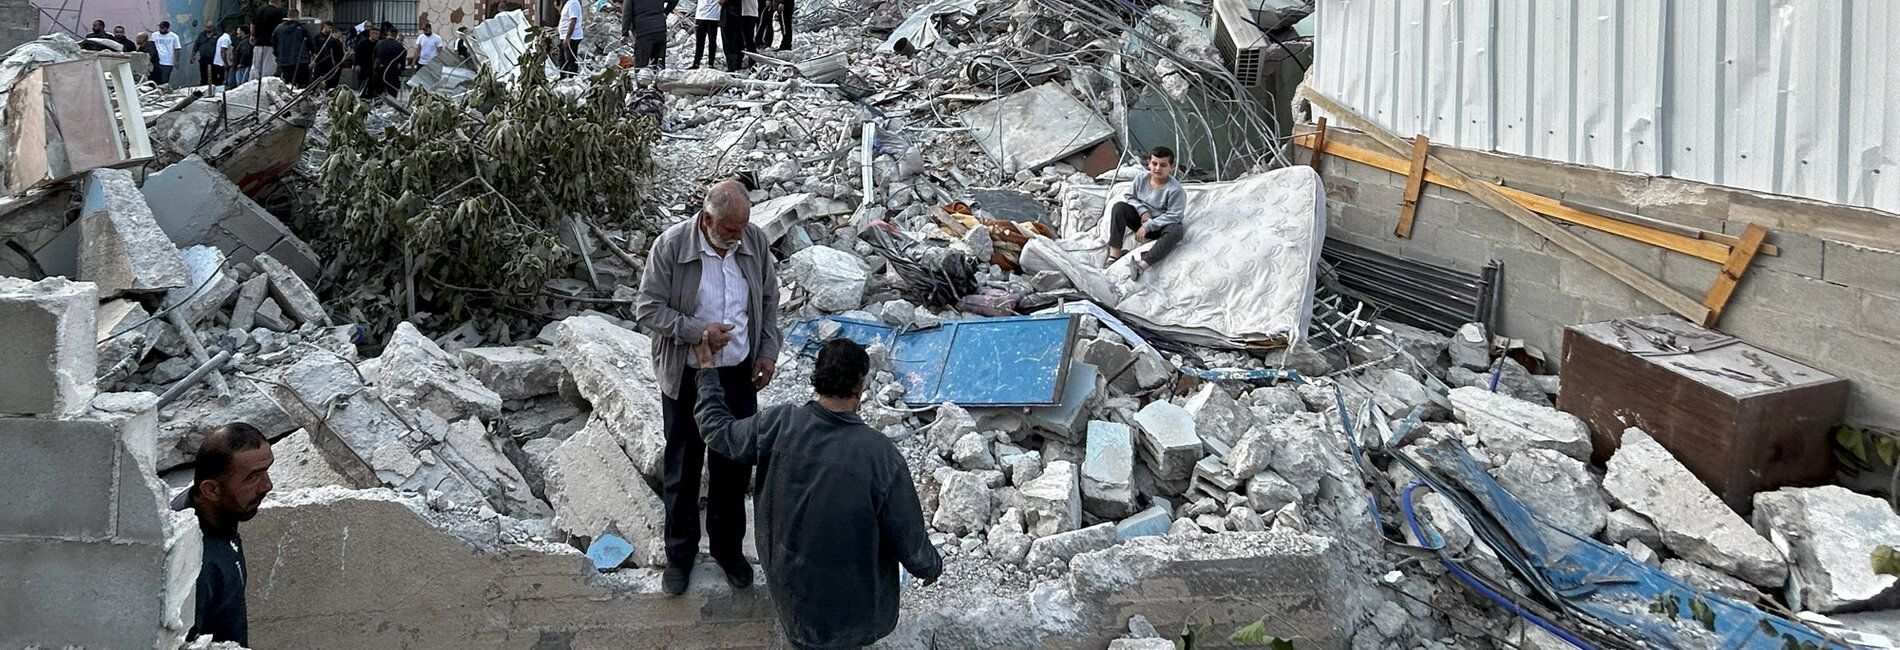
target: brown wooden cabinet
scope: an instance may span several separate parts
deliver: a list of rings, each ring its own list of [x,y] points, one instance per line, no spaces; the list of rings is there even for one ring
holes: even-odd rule
[[[1753,493],[1789,486],[1811,486],[1832,482],[1836,470],[1829,430],[1841,419],[1848,390],[1847,381],[1671,315],[1653,315],[1571,326],[1564,333],[1558,408],[1582,418],[1591,428],[1595,462],[1603,463],[1616,451],[1624,428],[1637,427],[1650,434],[1737,512],[1748,515]]]

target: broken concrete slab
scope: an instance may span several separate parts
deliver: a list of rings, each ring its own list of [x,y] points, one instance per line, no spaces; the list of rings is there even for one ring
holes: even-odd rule
[[[459,456],[462,465],[474,468],[486,477],[493,487],[485,490],[487,502],[497,511],[519,518],[546,518],[554,515],[548,504],[533,494],[530,485],[503,447],[514,443],[497,439],[481,421],[472,418],[448,424],[445,441]]]
[[[595,316],[579,316],[562,320],[557,330],[554,354],[573,378],[576,389],[593,406],[593,415],[588,426],[612,431],[640,473],[657,482],[665,449],[658,387],[651,356],[651,343],[646,335],[617,326]]]
[[[464,368],[479,381],[499,395],[504,400],[521,400],[556,393],[566,372],[559,359],[549,353],[545,348],[531,347],[483,347],[463,349],[460,356]]]
[[[36,282],[0,276],[0,331],[8,332],[8,343],[0,348],[0,368],[9,369],[0,384],[0,413],[39,415],[74,415],[88,408],[96,392],[95,378],[98,370],[96,342],[97,291],[93,284],[53,277]]]
[[[391,335],[380,359],[380,373],[374,388],[385,399],[398,404],[427,410],[450,422],[474,417],[488,420],[500,416],[503,399],[462,368],[456,359],[418,331],[411,323],[401,322]]]
[[[1760,593],[1746,582],[1714,569],[1676,558],[1668,558],[1661,561],[1660,568],[1666,573],[1700,589],[1744,603],[1753,603],[1760,598]]]
[[[1491,472],[1501,486],[1551,523],[1571,532],[1587,537],[1593,536],[1604,527],[1610,510],[1584,463],[1550,449],[1524,449],[1510,455],[1505,463]]]
[[[1081,466],[1081,480],[1080,487],[1084,511],[1106,519],[1120,519],[1134,512],[1136,495],[1132,483],[1134,456],[1132,433],[1129,427],[1123,424],[1098,420],[1089,422],[1086,443],[1085,459]]]
[[[1661,535],[1647,518],[1630,510],[1618,508],[1608,513],[1602,533],[1602,538],[1610,544],[1619,545],[1630,539],[1639,539],[1653,547],[1662,546]]]
[[[1270,467],[1275,473],[1296,487],[1302,496],[1311,496],[1318,493],[1321,479],[1332,474],[1327,438],[1321,414],[1303,412],[1282,419],[1268,427],[1275,451]]]
[[[314,251],[296,236],[280,221],[246,195],[229,178],[193,154],[146,178],[141,190],[158,225],[173,242],[181,247],[204,244],[216,247],[238,261],[248,261],[256,254],[269,254],[307,281],[315,281],[321,273],[321,266]]]
[[[1069,584],[1076,600],[1107,608],[1116,622],[1140,612],[1161,629],[1176,629],[1190,618],[1204,621],[1210,610],[1195,602],[1225,595],[1241,595],[1256,606],[1277,613],[1274,633],[1289,637],[1299,636],[1319,648],[1344,647],[1338,624],[1344,615],[1344,570],[1338,545],[1328,538],[1281,531],[1186,537],[1142,537],[1098,551],[1078,555],[1070,561]],[[1215,629],[1237,629],[1259,617],[1255,610],[1214,614]],[[1121,625],[1103,625],[1113,634]]]
[[[936,477],[940,486],[935,514],[930,523],[933,529],[959,536],[974,534],[985,529],[990,520],[991,504],[989,487],[977,473],[944,468],[938,471]]]
[[[1256,474],[1248,480],[1246,491],[1247,501],[1250,507],[1259,512],[1273,512],[1289,503],[1298,503],[1303,499],[1299,489],[1276,473],[1269,471]]]
[[[980,433],[971,432],[965,434],[954,443],[951,452],[951,459],[957,466],[967,471],[990,470],[997,469],[994,455],[991,451],[989,438]]]
[[[1724,571],[1762,587],[1780,587],[1787,581],[1788,569],[1782,555],[1657,442],[1638,428],[1625,429],[1619,448],[1609,461],[1603,487],[1618,503],[1654,522],[1665,544],[1680,557]]]
[[[159,227],[138,188],[131,172],[119,169],[96,169],[89,174],[79,224],[81,228],[78,259],[79,277],[96,285],[102,298],[111,298],[130,293],[153,293],[184,286],[190,282],[190,274],[180,257],[178,249]]]
[[[307,431],[300,429],[272,443],[273,463],[268,471],[275,491],[285,491],[334,485],[348,487],[349,480],[329,465],[311,440]]]
[[[933,445],[941,452],[948,452],[953,449],[956,441],[971,433],[978,432],[979,426],[969,411],[954,403],[945,402],[937,407],[935,417],[928,430]]]
[[[328,326],[331,322],[321,302],[301,277],[290,268],[270,254],[260,253],[252,260],[258,271],[270,277],[270,294],[289,317],[300,323]]]
[[[230,329],[249,332],[254,327],[257,313],[262,304],[269,299],[269,277],[264,274],[257,274],[243,282],[240,286],[237,299],[230,314],[228,325]]]
[[[1256,420],[1263,422],[1271,422],[1283,416],[1306,411],[1306,405],[1294,388],[1287,386],[1271,386],[1256,388],[1246,394],[1239,402],[1250,409]]]
[[[1197,433],[1193,417],[1185,409],[1164,401],[1155,401],[1136,413],[1134,419],[1140,430],[1140,449],[1159,480],[1167,481],[1188,478],[1204,454],[1203,443]]]
[[[1036,478],[1018,487],[1024,504],[1025,532],[1039,538],[1076,529],[1081,524],[1082,500],[1079,488],[1078,470],[1074,464],[1064,459],[1049,462]]]
[[[1260,473],[1271,465],[1274,444],[1270,433],[1266,428],[1254,427],[1245,432],[1224,459],[1226,472],[1228,476],[1243,480]]]
[[[97,341],[96,356],[98,367],[97,380],[100,385],[111,385],[136,372],[140,362],[151,346],[152,333],[157,329],[149,313],[136,301],[121,299],[100,304],[96,317]]]
[[[1900,547],[1900,519],[1886,502],[1836,485],[1811,488],[1786,488],[1754,495],[1754,529],[1787,552],[1792,571],[1788,586],[1788,603],[1795,609],[1827,613],[1890,608],[1900,603],[1900,578],[1875,574],[1869,559],[1877,546]]]
[[[1032,543],[1026,561],[1026,567],[1037,568],[1067,562],[1078,554],[1109,548],[1117,543],[1116,525],[1112,523],[1104,523],[1040,538]]]
[[[1551,449],[1578,460],[1588,462],[1593,451],[1588,427],[1577,416],[1551,408],[1528,403],[1503,394],[1493,393],[1475,387],[1459,387],[1450,392],[1454,415],[1483,442],[1487,452],[1499,456],[1508,456],[1521,449],[1536,448]]]
[[[1408,371],[1392,368],[1373,368],[1356,378],[1358,384],[1371,393],[1375,401],[1385,412],[1394,417],[1405,417],[1415,408],[1423,408],[1421,419],[1432,420],[1444,419],[1447,411],[1434,396],[1426,385]]]
[[[1118,541],[1138,537],[1167,535],[1172,524],[1172,518],[1167,506],[1158,504],[1116,523],[1116,536]]]
[[[1118,339],[1112,340],[1105,337],[1083,340],[1077,343],[1075,357],[1080,361],[1094,366],[1103,377],[1107,378],[1108,384],[1123,393],[1133,393],[1139,390],[1134,367],[1135,358],[1132,350]]]
[[[256,381],[230,381],[230,396],[219,397],[207,386],[199,386],[166,407],[164,420],[159,425],[157,467],[161,472],[192,461],[205,433],[214,428],[230,422],[243,422],[257,427],[266,437],[275,438],[300,428],[296,421],[264,393]]]
[[[556,448],[550,458],[545,477],[547,492],[556,516],[555,526],[571,535],[591,539],[602,535],[611,523],[635,547],[634,560],[638,566],[653,567],[665,566],[664,530],[665,510],[660,498],[644,480],[612,434],[598,430],[583,430]]]
[[[1238,445],[1243,435],[1253,428],[1254,422],[1252,412],[1231,397],[1226,390],[1213,383],[1206,383],[1181,406],[1194,418],[1197,433],[1205,439],[1217,440],[1231,447]]]
[[[1061,404],[1029,408],[1023,419],[1026,424],[1038,431],[1066,442],[1078,442],[1078,436],[1088,424],[1089,413],[1099,406],[1098,385],[1098,368],[1092,364],[1072,361],[1069,365],[1069,370],[1063,390]]]
[[[1092,147],[1114,135],[1113,129],[1094,111],[1081,104],[1057,83],[1047,83],[965,111],[957,116],[970,130],[970,135],[1003,170],[1005,174],[1013,174],[1020,170],[1035,170]]]
[[[868,273],[857,257],[847,252],[825,246],[813,246],[793,254],[786,262],[782,275],[811,294],[809,305],[826,312],[840,312],[859,308],[862,304]]]

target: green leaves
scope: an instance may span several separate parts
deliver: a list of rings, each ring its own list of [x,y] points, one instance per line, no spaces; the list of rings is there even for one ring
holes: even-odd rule
[[[1267,620],[1263,617],[1252,623],[1237,629],[1229,635],[1229,641],[1236,643],[1250,645],[1265,645],[1274,650],[1293,650],[1292,638],[1284,638],[1270,634],[1266,628]]]
[[[1878,575],[1900,576],[1900,552],[1889,546],[1880,545],[1871,553],[1870,560],[1872,571]]]

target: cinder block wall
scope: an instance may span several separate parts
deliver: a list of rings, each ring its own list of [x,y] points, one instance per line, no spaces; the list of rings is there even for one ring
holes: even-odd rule
[[[1852,423],[1900,430],[1900,251],[1900,215],[1701,184],[1473,151],[1434,147],[1433,155],[1469,174],[1549,197],[1603,206],[1701,229],[1739,235],[1750,222],[1770,229],[1767,242],[1780,248],[1780,257],[1758,256],[1746,272],[1716,329],[1852,381],[1846,419]],[[1561,332],[1566,325],[1668,311],[1659,304],[1464,193],[1428,184],[1420,199],[1410,239],[1394,235],[1406,176],[1329,155],[1321,166],[1328,193],[1328,236],[1410,258],[1474,270],[1493,258],[1504,263],[1501,333],[1540,347],[1555,364],[1561,352]],[[1717,275],[1718,264],[1580,226],[1568,229],[1683,293],[1701,299]],[[1332,128],[1328,141],[1389,153],[1365,135]],[[1297,147],[1295,159],[1306,163],[1312,151]]]
[[[37,10],[30,0],[0,0],[0,52],[4,52],[23,43],[36,39],[40,18]]]

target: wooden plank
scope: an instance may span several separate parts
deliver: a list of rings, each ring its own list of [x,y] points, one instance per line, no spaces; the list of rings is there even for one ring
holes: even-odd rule
[[[1313,138],[1311,147],[1315,151],[1308,165],[1316,172],[1320,172],[1323,158],[1327,148],[1327,118],[1321,116],[1317,121],[1317,130]]]
[[[1426,167],[1426,158],[1429,148],[1429,139],[1423,134],[1417,134],[1414,139],[1407,183],[1401,204],[1399,218],[1395,231],[1396,235],[1402,238],[1409,238],[1412,230],[1418,201],[1423,184]]]
[[[1441,175],[1458,183],[1462,190],[1541,236],[1693,322],[1707,321],[1710,311],[1706,306],[1585,240],[1500,194],[1492,185],[1472,180],[1461,171],[1428,154],[1428,164]],[[1403,140],[1354,112],[1308,87],[1301,86],[1299,94],[1331,114],[1340,116],[1356,128],[1366,133],[1395,153],[1408,149]]]
[[[1493,186],[1495,190],[1534,212],[1567,222],[1647,243],[1719,264],[1727,260],[1730,246],[1707,236],[1689,237],[1605,217],[1565,206],[1560,202],[1543,196],[1505,186]],[[1336,142],[1328,145],[1329,154],[1396,173],[1404,172],[1405,159],[1389,156],[1351,145]],[[1462,186],[1428,169],[1425,178],[1427,182],[1464,191]],[[1296,140],[1296,145],[1309,146],[1310,140]]]
[[[64,170],[54,170],[54,176],[64,177],[86,173],[94,169],[113,165],[123,160],[122,145],[118,136],[117,119],[104,86],[104,80],[97,61],[83,59],[43,66],[51,116],[57,123],[59,139],[66,153],[66,166]]]
[[[4,127],[7,131],[7,143],[10,148],[6,189],[9,195],[18,196],[48,180],[51,173],[48,149],[47,99],[45,95],[44,71],[43,67],[35,69],[19,79],[7,95],[7,109]]]
[[[1713,327],[1721,315],[1725,306],[1767,234],[1767,230],[1751,222],[1745,229],[1740,244],[1734,247],[1707,293],[1702,303],[1710,312],[1702,322],[1703,327]]]

